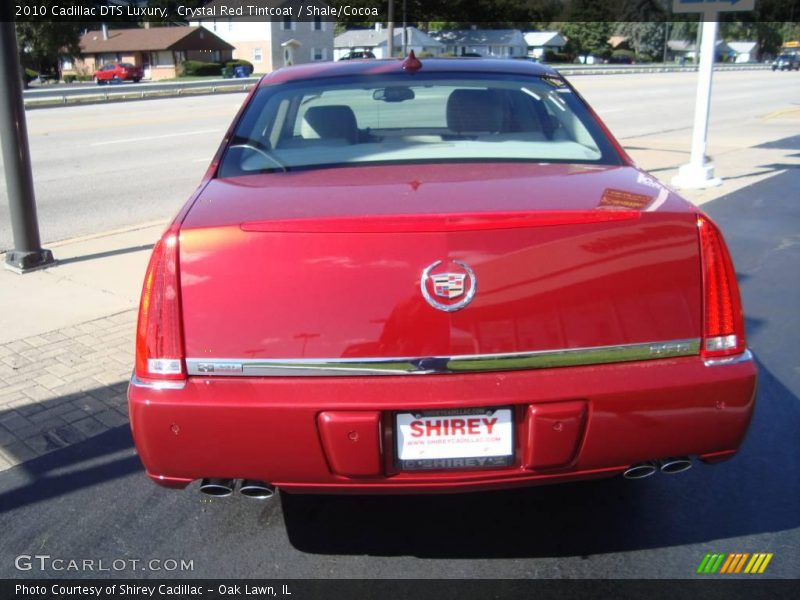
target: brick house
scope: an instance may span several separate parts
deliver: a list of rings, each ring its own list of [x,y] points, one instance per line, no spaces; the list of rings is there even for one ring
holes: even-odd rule
[[[212,32],[200,27],[180,26],[144,28],[95,30],[84,33],[80,41],[80,57],[74,60],[65,58],[61,64],[61,75],[92,75],[96,69],[105,64],[115,62],[127,62],[143,67],[145,79],[155,80],[173,78],[179,75],[181,63],[186,60],[197,60],[207,62],[224,62],[232,59],[233,47]]]

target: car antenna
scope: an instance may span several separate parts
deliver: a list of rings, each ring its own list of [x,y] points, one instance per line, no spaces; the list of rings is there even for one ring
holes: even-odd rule
[[[423,66],[421,61],[416,58],[413,48],[407,56],[403,61],[401,66],[404,71],[412,72],[413,73],[420,70]]]

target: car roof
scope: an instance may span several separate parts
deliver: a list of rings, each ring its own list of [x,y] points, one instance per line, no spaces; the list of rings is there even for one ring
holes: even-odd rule
[[[398,59],[370,59],[338,62],[311,63],[279,69],[261,78],[260,87],[290,82],[332,77],[375,75],[383,75],[404,72],[402,67],[403,61]],[[419,59],[422,64],[421,72],[430,73],[462,73],[466,74],[477,73],[560,77],[557,71],[546,65],[525,61],[506,59],[460,58],[423,58]]]

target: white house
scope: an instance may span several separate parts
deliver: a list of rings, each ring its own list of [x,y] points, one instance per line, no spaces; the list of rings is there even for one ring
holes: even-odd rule
[[[335,38],[334,43],[334,59],[338,60],[352,51],[370,51],[378,58],[388,58],[388,30],[384,29],[381,24],[377,24],[374,29],[355,29],[346,31]],[[407,50],[412,50],[418,55],[429,55],[439,56],[444,50],[444,45],[430,36],[416,28],[410,26],[405,28]],[[394,28],[394,45],[395,55],[399,54],[403,47],[403,27]]]
[[[734,56],[734,61],[737,63],[748,63],[757,61],[757,42],[747,41],[739,41],[735,42],[728,42],[727,44]]]
[[[512,57],[525,57],[528,53],[528,46],[521,31],[514,29],[499,29],[495,30],[483,29],[469,29],[467,30],[443,30],[433,34],[432,37],[444,44],[446,53],[459,56],[475,54],[485,57],[505,58]]]
[[[533,31],[524,33],[524,39],[527,46],[527,52],[529,56],[537,58],[542,58],[547,51],[560,52],[568,41],[557,31]]]
[[[670,57],[674,60],[686,59],[693,61],[697,61],[697,50],[696,45],[693,41],[681,40],[668,40],[667,46]],[[718,61],[723,60],[731,54],[731,50],[728,44],[722,40],[717,40],[715,47],[715,59]]]
[[[286,18],[269,21],[255,21],[242,18],[218,17],[205,17],[189,24],[201,26],[211,31],[234,47],[233,58],[247,60],[253,64],[256,73],[270,72],[281,67],[290,65],[333,60],[334,23],[318,17],[310,21],[300,21]],[[231,0],[215,0],[206,6],[211,7],[218,4],[231,5]],[[286,4],[286,0],[274,0],[268,4],[278,6]],[[328,6],[323,2],[313,1],[317,6]],[[219,15],[221,11],[217,10],[215,14]]]

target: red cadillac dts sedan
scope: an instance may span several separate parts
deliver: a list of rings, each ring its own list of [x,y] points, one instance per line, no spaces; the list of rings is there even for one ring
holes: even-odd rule
[[[128,393],[135,444],[149,476],[160,485],[181,488],[198,479],[205,493],[269,497],[276,488],[303,493],[406,493],[481,490],[623,475],[630,478],[686,470],[694,457],[708,464],[732,457],[742,442],[754,408],[756,365],[748,350],[735,271],[720,231],[707,216],[636,166],[582,98],[556,71],[538,64],[512,60],[409,59],[352,61],[287,68],[264,77],[245,101],[202,182],[155,247],[146,275],[138,323],[135,372]]]

